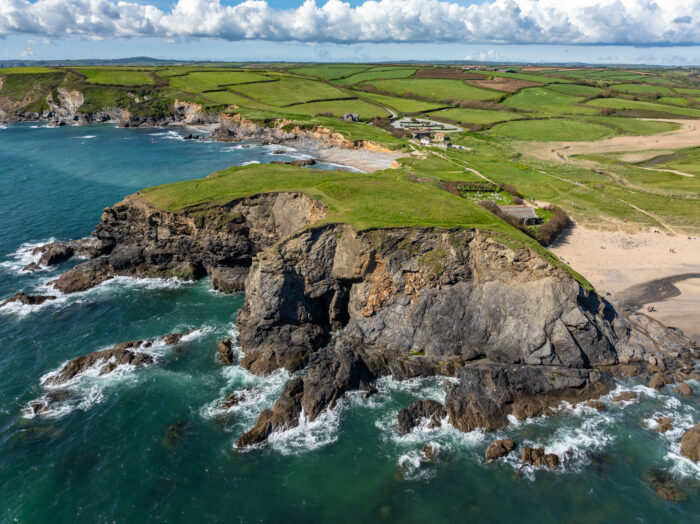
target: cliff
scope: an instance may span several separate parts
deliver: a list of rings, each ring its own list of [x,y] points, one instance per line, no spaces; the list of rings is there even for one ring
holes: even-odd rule
[[[577,402],[602,395],[612,387],[614,375],[648,373],[643,363],[653,354],[656,362],[672,358],[682,366],[691,344],[681,335],[648,319],[623,318],[611,305],[578,282],[572,274],[529,248],[507,246],[487,231],[470,228],[407,227],[356,231],[351,225],[326,223],[327,207],[300,193],[282,192],[243,197],[221,205],[190,206],[176,212],[156,209],[136,195],[104,211],[89,256],[97,257],[68,271],[53,284],[65,293],[85,289],[115,275],[199,277],[211,275],[214,287],[227,292],[245,289],[245,302],[238,316],[239,340],[245,355],[241,364],[256,374],[267,374],[279,368],[307,372],[290,380],[273,409],[262,412],[257,424],[238,441],[242,447],[263,441],[269,433],[297,425],[302,415],[312,420],[352,389],[375,392],[375,379],[391,374],[398,380],[417,376],[450,375],[460,380],[447,396],[446,409],[452,424],[460,430],[504,427],[510,414],[520,418],[544,414],[562,400]]]

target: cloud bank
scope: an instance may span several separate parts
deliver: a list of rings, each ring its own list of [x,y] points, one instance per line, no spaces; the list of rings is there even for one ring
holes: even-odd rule
[[[74,36],[101,39],[140,37],[183,38],[218,38],[230,41],[253,40],[351,44],[367,42],[377,43],[426,42],[506,44],[637,45],[700,45],[700,0],[496,0],[477,5],[466,6],[442,0],[368,0],[355,7],[340,0],[306,0],[296,8],[287,10],[275,9],[262,0],[247,0],[232,6],[222,5],[219,0],[179,0],[169,12],[150,5],[141,5],[125,1],[97,0],[0,0],[0,37],[16,34],[28,34],[60,38]]]

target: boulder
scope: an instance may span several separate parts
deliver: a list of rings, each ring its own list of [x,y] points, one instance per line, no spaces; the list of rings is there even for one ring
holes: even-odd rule
[[[234,361],[233,346],[232,339],[230,338],[225,340],[218,342],[217,347],[217,356],[218,360],[222,365],[227,366],[232,365]]]
[[[219,406],[220,409],[227,410],[237,405],[246,400],[246,395],[240,392],[236,392],[226,396],[222,402]]]
[[[430,445],[425,445],[422,450],[424,459],[427,460],[432,460],[437,457],[438,453],[437,449]]]
[[[314,159],[296,159],[298,160],[293,160],[289,163],[294,166],[303,167],[314,165],[316,164],[316,160]]]
[[[677,391],[681,394],[687,396],[691,396],[693,393],[693,389],[685,382],[680,382],[678,386]]]
[[[39,261],[39,265],[48,266],[55,265],[71,258],[75,253],[74,248],[71,243],[65,242],[55,242],[36,248],[33,252],[33,254],[37,254],[41,253],[41,257]]]
[[[544,467],[555,468],[560,465],[560,460],[556,454],[546,454],[544,448],[534,448],[527,446],[521,451],[521,463],[528,464],[537,467]]]
[[[606,407],[604,403],[600,401],[594,400],[590,400],[586,401],[585,406],[590,407],[597,410],[601,412],[606,410]]]
[[[697,463],[700,463],[700,422],[686,432],[682,435],[680,442],[681,446],[681,454],[687,458]]]
[[[638,399],[638,394],[633,391],[624,391],[612,398],[612,401],[617,403],[629,401],[633,401]]]
[[[71,293],[84,291],[102,283],[111,278],[115,275],[114,271],[107,260],[101,259],[97,259],[76,266],[50,283],[57,289],[65,293]]]
[[[32,262],[23,268],[22,271],[26,271],[31,272],[41,271],[43,269],[38,263],[34,262]]]
[[[0,307],[1,307],[10,303],[16,302],[27,305],[39,305],[49,300],[55,300],[57,296],[49,295],[28,295],[21,292],[16,293],[10,298],[0,303]]]
[[[672,382],[672,379],[671,379],[660,372],[656,372],[650,379],[648,384],[650,388],[657,389],[661,389]]]
[[[438,402],[433,400],[418,400],[412,404],[407,408],[400,410],[398,416],[398,430],[400,434],[407,434],[414,428],[420,424],[423,419],[430,419],[432,427],[439,427],[441,424],[441,420],[447,416],[447,412],[444,406]]]
[[[659,433],[664,433],[673,429],[672,422],[671,418],[659,416],[654,420],[657,424],[657,429]]]
[[[515,448],[515,444],[513,439],[507,438],[509,439],[497,440],[491,443],[487,448],[485,457],[487,462],[503,457],[509,454]]]

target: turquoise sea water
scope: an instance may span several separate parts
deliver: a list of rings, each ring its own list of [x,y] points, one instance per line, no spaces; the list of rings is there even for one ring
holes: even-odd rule
[[[238,366],[222,368],[215,361],[216,341],[235,334],[235,317],[244,297],[212,293],[208,281],[195,283],[155,280],[118,279],[94,289],[36,307],[0,308],[0,522],[378,522],[697,522],[700,514],[700,469],[679,456],[679,434],[700,419],[700,403],[665,390],[659,393],[633,381],[618,387],[639,391],[641,401],[618,405],[604,398],[608,411],[563,407],[555,417],[516,423],[499,432],[463,434],[445,425],[436,430],[421,429],[401,438],[394,429],[398,410],[419,398],[444,399],[443,379],[380,382],[377,396],[347,395],[338,409],[292,431],[276,435],[262,448],[240,453],[234,441],[279,394],[288,375],[282,372],[266,378],[255,377]],[[85,237],[98,222],[101,209],[142,187],[203,176],[228,165],[270,160],[271,148],[241,148],[228,144],[183,142],[174,131],[116,129],[111,126],[50,129],[23,124],[0,129],[0,300],[18,291],[46,292],[46,283],[75,262],[34,275],[19,272],[32,259],[30,247],[52,239]],[[40,377],[58,369],[68,359],[127,340],[150,338],[185,329],[195,329],[180,347],[155,347],[156,366],[137,370],[121,369],[108,377],[81,376],[69,385],[71,394],[48,415],[29,417],[27,404],[45,394]],[[520,469],[516,457],[485,466],[484,451],[491,440],[508,436],[523,444],[537,444],[570,460],[558,471]],[[666,472],[688,500],[670,503],[656,495],[644,478],[650,468]],[[249,399],[226,413],[216,408],[225,395],[245,388]],[[653,419],[660,415],[672,417],[674,430],[663,435],[655,431]],[[438,448],[438,456],[429,462],[420,458],[425,444]],[[179,431],[168,433],[169,426],[180,421]]]

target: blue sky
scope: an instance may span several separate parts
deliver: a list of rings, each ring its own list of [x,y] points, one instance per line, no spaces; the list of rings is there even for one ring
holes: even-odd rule
[[[372,61],[409,60],[468,60],[538,62],[638,63],[665,65],[700,65],[700,0],[267,0],[132,0],[128,3],[115,0],[0,0],[0,59],[119,58],[133,56],[205,60]]]

